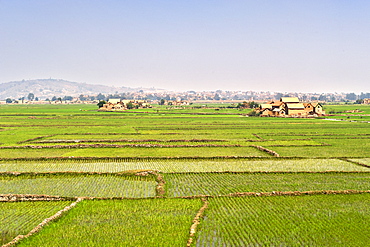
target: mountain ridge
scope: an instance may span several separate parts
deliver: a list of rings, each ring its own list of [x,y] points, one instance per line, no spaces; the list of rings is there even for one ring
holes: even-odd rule
[[[130,92],[142,89],[143,88],[138,89],[127,87],[119,87],[100,85],[91,84],[85,83],[73,82],[62,79],[53,79],[36,79],[17,81],[13,81],[5,83],[0,83],[0,99],[7,99],[5,98],[18,99],[22,97],[28,98],[27,97],[29,93],[33,93],[35,97],[42,99],[49,98],[55,96],[59,97],[68,96],[91,95],[100,94],[98,93],[107,94],[113,94],[116,92]]]

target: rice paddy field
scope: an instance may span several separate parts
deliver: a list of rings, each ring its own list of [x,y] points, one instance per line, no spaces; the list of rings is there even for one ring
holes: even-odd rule
[[[361,106],[361,112],[345,114],[346,110],[353,110],[354,105],[326,106],[337,115],[313,119],[246,117],[246,110],[222,108],[185,108],[177,109],[158,107],[142,110],[118,112],[97,112],[96,105],[0,105],[0,244],[4,246],[362,246],[370,242],[369,226],[370,214],[370,106]]]

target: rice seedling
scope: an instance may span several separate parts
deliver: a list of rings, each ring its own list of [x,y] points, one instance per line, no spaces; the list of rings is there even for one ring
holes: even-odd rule
[[[104,174],[100,175],[78,174],[40,174],[38,175],[0,176],[0,194],[41,194],[57,196],[76,197],[119,197],[140,198],[151,197],[155,196],[155,188],[157,184],[155,178],[138,176],[119,176]]]
[[[68,171],[75,172],[108,172],[112,173],[130,170],[157,170],[165,173],[210,172],[223,172],[227,171],[242,172],[256,172],[260,171],[267,172],[277,172],[281,171],[288,172],[292,172],[305,171],[309,172],[330,171],[369,171],[369,168],[339,159],[275,159],[268,158],[254,159],[243,159],[239,158],[227,159],[192,159],[188,158],[176,159],[104,159],[74,159],[69,159],[26,160],[6,160],[0,161],[0,172],[64,172]]]
[[[193,219],[202,204],[200,200],[163,199],[147,200],[117,200],[83,201],[79,204],[64,217],[43,229],[40,233],[29,238],[21,242],[19,246],[185,246],[187,242],[189,234],[189,230]]]
[[[166,182],[166,195],[172,197],[176,197],[202,195],[210,195],[214,196],[221,195],[225,195],[237,192],[261,192],[284,191],[308,191],[331,190],[370,190],[370,173],[341,173],[336,173],[210,173],[164,174],[164,178]]]
[[[242,197],[236,198],[224,197],[209,199],[209,207],[206,211],[201,229],[197,233],[196,246],[367,246],[369,239],[369,231],[370,209],[368,205],[370,194],[354,194],[350,195],[328,195],[264,197]]]

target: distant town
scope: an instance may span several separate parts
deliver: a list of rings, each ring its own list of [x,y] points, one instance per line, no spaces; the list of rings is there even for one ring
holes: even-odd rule
[[[288,92],[252,91],[225,91],[221,90],[211,91],[195,91],[177,92],[154,88],[148,88],[112,87],[110,86],[73,82],[61,79],[38,79],[15,81],[0,84],[0,104],[88,104],[93,103],[97,104],[101,101],[108,101],[114,99],[118,99],[123,101],[128,100],[135,102],[144,101],[151,104],[179,105],[186,104],[208,102],[226,102],[236,103],[251,102],[264,103],[279,100],[283,97],[296,97],[302,102],[336,103],[340,102],[361,104],[362,103],[367,103],[370,97],[370,93],[359,93],[361,94],[339,92],[331,93],[306,93]]]
[[[82,94],[78,96],[62,95],[57,95],[47,98],[39,98],[37,94],[29,93],[23,97],[17,98],[10,98],[10,97],[0,101],[0,104],[73,104],[99,103],[99,101],[107,101],[110,99],[133,100],[140,101],[144,100],[151,103],[166,104],[169,102],[174,105],[188,104],[192,102],[235,102],[235,103],[255,101],[261,103],[273,100],[278,100],[283,97],[297,97],[300,101],[305,102],[336,103],[340,102],[362,104],[369,104],[370,93],[363,93],[359,94],[351,93],[282,93],[278,92],[234,91],[221,91],[223,90],[196,92],[197,91],[178,92],[162,91],[138,90],[138,91],[108,94],[101,93],[88,95]]]

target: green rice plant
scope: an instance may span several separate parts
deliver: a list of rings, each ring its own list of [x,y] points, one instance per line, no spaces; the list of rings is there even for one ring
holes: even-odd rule
[[[370,114],[370,107],[369,105],[351,104],[342,105],[344,104],[339,104],[337,105],[328,105],[324,108],[327,108],[327,112],[333,111],[338,113],[344,113],[348,115],[357,115]],[[360,112],[349,113],[345,111],[350,111],[352,110],[359,110]],[[332,117],[331,115],[330,118]]]
[[[246,157],[250,156],[265,157],[269,156],[269,155],[252,147],[187,147],[165,148],[167,147],[160,148],[130,147],[132,148],[126,147],[128,148],[90,148],[78,149],[74,150],[72,149],[62,155],[64,157],[72,157],[70,156],[79,157],[196,157],[208,157],[237,156]]]
[[[59,157],[64,155],[69,152],[71,151],[67,149],[34,149],[28,148],[30,149],[0,149],[0,157],[3,158],[17,158],[21,157],[22,158],[26,157],[28,158],[49,157]]]
[[[209,207],[205,212],[204,219],[198,232],[195,246],[368,246],[370,226],[368,223],[370,219],[370,208],[368,203],[370,199],[370,194],[350,194],[348,195],[330,195],[296,196],[256,197],[222,197],[209,199]]]
[[[154,197],[157,184],[154,177],[130,176],[119,176],[104,174],[100,175],[76,174],[41,174],[37,175],[24,175],[14,176],[10,175],[6,176],[0,176],[0,194],[42,194],[55,196],[76,197],[122,197],[137,198]]]
[[[0,149],[0,157],[5,158],[26,157],[30,158],[43,157],[196,157],[194,156],[203,157],[237,156],[244,157],[268,157],[269,155],[252,147],[236,147],[230,146],[232,147],[124,147],[120,148],[110,147],[104,147],[74,148],[70,149],[66,148],[27,148],[5,149]]]
[[[50,143],[38,144],[46,146],[54,146],[51,150],[36,150],[29,146],[25,149],[0,149],[0,157],[6,158],[25,157],[66,157],[70,156],[103,157],[184,157],[197,156],[204,157],[227,156],[237,156],[241,157],[260,156],[267,157],[268,155],[247,146],[257,143],[287,157],[342,157],[367,158],[368,153],[369,123],[342,121],[325,121],[321,119],[263,118],[248,118],[238,115],[241,111],[235,110],[235,115],[197,115],[200,111],[191,108],[181,109],[158,109],[164,113],[149,109],[147,113],[130,112],[118,113],[96,112],[96,105],[57,105],[25,106],[18,106],[0,106],[0,134],[1,146],[25,146],[37,141],[60,141],[61,149],[56,148],[54,144]],[[72,144],[79,141],[94,141],[105,144],[157,144],[166,145],[170,141],[178,141],[171,145],[190,145],[194,143],[186,141],[191,139],[206,140],[221,140],[197,144],[230,145],[239,145],[243,147],[220,147],[208,148],[202,147],[152,148],[145,150],[141,148],[116,148],[112,149],[98,148],[91,148],[64,150],[71,143],[62,143],[69,140]],[[331,146],[320,146],[327,143]]]
[[[311,172],[334,171],[370,171],[369,168],[339,159],[284,159],[278,158],[244,159],[240,158],[236,159],[191,159],[187,158],[179,159],[152,159],[134,159],[130,160],[124,159],[94,159],[90,160],[84,159],[79,160],[73,159],[25,160],[16,160],[10,161],[6,160],[0,161],[0,172],[95,172],[108,172],[112,173],[130,170],[155,170],[166,173],[209,172],[223,172],[227,171],[238,172],[297,172],[302,171]]]
[[[317,139],[317,141],[321,141],[330,145],[330,146],[304,147],[273,147],[271,148],[282,156],[287,157],[338,157],[361,158],[366,158],[370,156],[370,142],[366,140],[360,139]]]
[[[61,219],[45,227],[40,233],[29,238],[21,242],[19,246],[131,246],[185,246],[189,235],[189,229],[192,223],[192,220],[201,206],[201,200],[164,199],[146,200],[143,199],[139,200],[117,200],[83,201],[70,211]]]
[[[341,173],[336,173],[200,173],[178,174],[164,174],[164,179],[166,182],[166,195],[170,197],[177,197],[201,195],[207,195],[216,196],[239,192],[261,192],[284,191],[309,191],[332,190],[370,190],[370,173]]]
[[[287,172],[295,172],[304,171],[311,172],[334,171],[369,171],[369,168],[338,159],[276,159],[272,158],[258,159],[211,159],[184,159],[139,159],[127,160],[123,159],[103,160],[88,160],[84,159],[80,160],[71,159],[61,160],[28,160],[0,161],[0,172],[64,172],[68,171],[77,172],[119,172],[129,170],[156,170],[167,173],[176,172],[223,172],[227,171],[240,172],[276,172],[280,171]]]
[[[46,218],[51,216],[71,203],[70,201],[28,201],[26,202],[0,202],[0,244],[2,245],[10,241],[14,238],[19,235],[25,235],[40,223]]]
[[[267,141],[259,142],[258,145],[267,146],[267,147],[282,146],[319,146],[323,145],[322,143],[312,140],[295,140],[292,138],[294,140],[285,140],[271,141]]]

